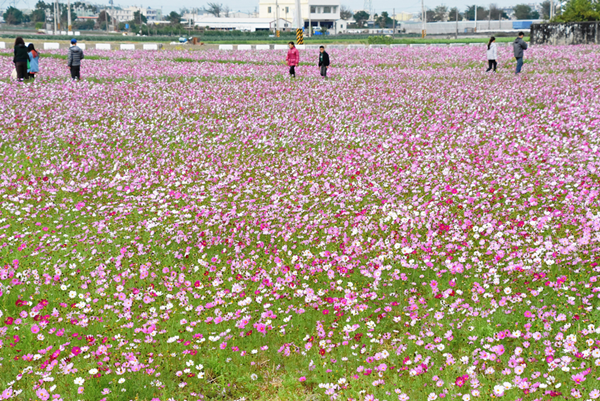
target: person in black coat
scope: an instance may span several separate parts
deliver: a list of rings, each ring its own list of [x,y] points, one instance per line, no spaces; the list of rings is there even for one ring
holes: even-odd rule
[[[320,46],[319,50],[320,50],[319,60],[320,74],[322,77],[327,78],[327,71],[329,64],[330,66],[330,61],[328,53],[325,50],[324,46]]]
[[[14,50],[14,55],[13,60],[17,74],[17,81],[23,81],[27,76],[27,63],[29,59],[28,50],[26,46],[22,37],[18,37],[15,39]]]

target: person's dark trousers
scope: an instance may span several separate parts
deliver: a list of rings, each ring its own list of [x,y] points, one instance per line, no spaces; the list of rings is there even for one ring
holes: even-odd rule
[[[289,71],[290,76],[295,78],[295,66],[290,66]]]
[[[321,66],[320,69],[320,75],[325,78],[327,78],[327,67],[325,66]]]
[[[488,72],[493,69],[493,70],[495,73],[497,68],[497,64],[496,60],[488,60],[488,69],[485,71]]]
[[[28,79],[36,80],[35,79],[35,74],[28,73],[27,75]]]
[[[523,65],[523,59],[521,56],[520,58],[516,58],[517,62],[516,71],[517,74],[520,73]]]
[[[24,80],[27,76],[28,75],[27,70],[27,62],[25,61],[23,62],[15,62],[15,67],[17,74],[17,79],[20,81]]]
[[[70,70],[71,70],[71,76],[73,80],[78,79],[76,80],[80,80],[80,66],[72,66]]]

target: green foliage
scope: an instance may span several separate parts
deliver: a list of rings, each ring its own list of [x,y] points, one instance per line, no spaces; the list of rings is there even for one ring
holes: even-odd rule
[[[368,20],[369,16],[370,15],[366,12],[364,11],[360,11],[354,14],[354,19],[358,27],[363,27],[365,22]]]
[[[368,43],[371,44],[389,44],[393,43],[393,39],[390,37],[382,35],[378,35],[380,36],[369,36],[368,39]]]
[[[521,20],[531,19],[535,19],[539,18],[539,13],[531,8],[529,5],[525,4],[519,4],[514,7],[514,12],[516,19]]]
[[[20,24],[25,21],[24,20],[24,16],[22,12],[18,9],[12,6],[10,6],[3,15],[3,17],[6,23],[10,25],[16,25]]]
[[[575,22],[598,21],[600,20],[600,2],[595,2],[593,3],[589,0],[569,0],[564,8],[564,11],[553,19],[553,22]]]

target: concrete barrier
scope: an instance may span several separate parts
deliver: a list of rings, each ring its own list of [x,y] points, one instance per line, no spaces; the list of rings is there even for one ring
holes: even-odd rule
[[[252,50],[252,45],[238,45],[237,48],[237,50],[244,50],[244,51],[248,50]]]
[[[285,45],[277,44],[275,45],[274,46],[274,50],[286,50],[288,49],[288,45]]]
[[[57,50],[60,48],[60,44],[58,43],[51,43],[48,42],[44,43],[44,50]]]
[[[425,47],[428,45],[426,44],[410,44],[411,49],[412,48],[417,47]]]
[[[346,47],[349,49],[353,49],[366,48],[366,45],[362,44],[351,44]]]
[[[466,43],[452,43],[451,42],[450,47],[457,47],[466,46]]]
[[[256,45],[256,50],[270,50],[270,45]]]
[[[219,45],[219,50],[233,50],[233,45],[226,44],[224,45]]]
[[[408,44],[392,44],[391,43],[390,48],[395,48],[408,47]]]
[[[81,33],[79,31],[75,31],[74,34],[76,36],[80,36]]]
[[[348,47],[345,45],[326,45],[326,49],[345,49]]]
[[[5,42],[0,42],[0,49],[6,49],[6,46]]]
[[[61,35],[66,36],[67,35],[67,31],[60,31],[60,33]]]
[[[77,46],[82,50],[86,50],[86,44],[84,43],[77,43]]]
[[[158,44],[143,44],[143,50],[158,50]]]
[[[105,43],[97,43],[95,47],[97,51],[98,50],[111,50],[111,44]]]
[[[135,44],[120,44],[120,50],[135,50]]]
[[[437,47],[446,47],[449,45],[447,44],[441,43],[438,43],[434,44],[430,44],[430,46]]]
[[[469,46],[480,46],[485,45],[485,43],[469,43]]]
[[[306,45],[296,45],[296,48],[300,50],[304,50],[306,49]]]
[[[75,33],[73,31],[69,31],[66,33],[70,36],[71,36]]]
[[[369,45],[370,50],[371,49],[375,49],[388,48],[390,47],[388,45],[380,44],[371,44],[373,45]]]

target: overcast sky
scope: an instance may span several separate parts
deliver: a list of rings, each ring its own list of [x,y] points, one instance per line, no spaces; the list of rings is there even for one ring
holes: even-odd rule
[[[150,7],[160,9],[162,6],[163,12],[178,11],[182,8],[203,7],[207,3],[212,1],[222,3],[229,6],[231,10],[251,12],[258,6],[258,0],[249,1],[245,0],[207,0],[198,2],[186,0],[145,0],[139,3],[129,2],[126,0],[114,0],[115,4],[123,7],[134,6]],[[388,11],[391,14],[394,7],[397,13],[402,11],[412,13],[420,11],[421,4],[419,0],[406,0],[402,1],[386,0],[372,0],[374,12]],[[425,0],[425,6],[429,8],[433,8],[438,5],[443,4],[449,7],[459,7],[460,10],[464,10],[468,6],[476,3],[471,0],[452,0],[448,1],[440,0]],[[501,7],[524,3],[528,3],[532,0],[493,0],[492,2]],[[342,4],[352,9],[362,9],[364,6],[364,0],[342,0]],[[33,8],[38,0],[18,0],[18,7],[25,8]],[[482,0],[476,4],[484,6],[489,6]],[[99,1],[98,4],[106,4],[109,2]],[[65,0],[58,0],[64,4]]]

